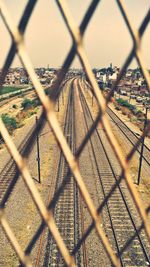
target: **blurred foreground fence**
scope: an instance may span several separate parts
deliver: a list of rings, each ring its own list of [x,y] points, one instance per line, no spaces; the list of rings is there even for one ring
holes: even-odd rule
[[[72,38],[72,45],[60,70],[57,79],[54,84],[52,89],[53,93],[51,99],[46,95],[36,75],[27,52],[24,41],[24,36],[25,30],[37,1],[35,0],[29,0],[21,18],[17,28],[12,20],[4,1],[0,0],[0,14],[12,39],[12,44],[4,64],[1,75],[0,84],[2,86],[9,68],[13,61],[16,53],[17,53],[31,80],[40,100],[43,106],[43,112],[41,116],[45,115],[52,130],[68,163],[93,220],[93,225],[96,229],[97,233],[101,240],[114,266],[120,266],[120,262],[113,250],[108,239],[102,229],[99,214],[102,208],[97,210],[94,205],[82,178],[77,161],[84,147],[87,143],[90,136],[94,131],[100,121],[105,131],[108,139],[117,157],[122,169],[120,178],[125,180],[136,205],[143,222],[140,229],[145,228],[148,237],[150,240],[150,225],[148,221],[148,215],[149,209],[146,210],[143,206],[138,193],[129,174],[129,163],[141,141],[142,137],[133,148],[130,152],[128,156],[124,158],[118,143],[113,134],[106,117],[106,108],[115,90],[125,71],[133,59],[135,57],[145,79],[149,92],[150,90],[150,77],[142,56],[141,49],[141,45],[142,37],[148,25],[150,18],[150,10],[148,10],[139,29],[135,29],[127,10],[123,0],[117,0],[116,2],[126,24],[133,41],[133,45],[130,53],[126,56],[125,61],[120,71],[117,79],[106,100],[102,95],[91,69],[83,44],[83,36],[94,13],[100,1],[96,0],[92,0],[87,10],[79,27],[77,27],[75,23],[65,0],[57,0],[56,2],[70,34]],[[82,149],[76,153],[76,157],[72,154],[57,120],[54,109],[56,99],[58,98],[61,91],[61,84],[72,62],[76,55],[78,56],[82,66],[90,82],[92,90],[99,106],[99,112],[96,123],[94,123],[89,132],[85,137],[81,146]],[[23,158],[19,153],[10,136],[2,120],[0,118],[0,132],[5,142],[10,153],[14,159],[36,206],[37,206],[43,222],[25,251],[22,250],[5,216],[4,202],[0,209],[0,222],[6,235],[18,256],[22,265],[28,266],[32,266],[29,255],[35,243],[40,236],[46,225],[47,225],[56,242],[59,249],[65,261],[67,266],[75,266],[75,262],[73,257],[69,252],[58,230],[51,209],[51,202],[48,208],[44,205],[41,197],[34,183]],[[142,135],[146,136],[150,128],[149,123]],[[60,195],[56,195],[54,206]]]

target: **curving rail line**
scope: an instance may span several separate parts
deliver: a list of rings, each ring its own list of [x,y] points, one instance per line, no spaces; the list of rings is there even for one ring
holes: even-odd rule
[[[132,214],[131,210],[132,205],[130,205],[129,201],[126,196],[125,184],[119,184],[105,205],[106,209],[104,213],[104,227],[109,238],[117,253],[120,260],[121,266],[143,266],[150,265],[149,245],[145,235],[140,235],[137,224],[135,223],[135,215]],[[108,143],[105,139],[101,137],[99,132],[96,128],[95,131],[90,139],[91,148],[93,155],[96,169],[98,174],[100,186],[101,186],[104,199],[110,191],[114,184],[118,181],[119,177],[120,169],[114,171],[114,167],[112,163],[115,159],[110,151],[109,157],[105,147],[104,140]],[[81,103],[85,120],[85,123],[88,131],[93,122],[93,118],[83,93],[79,89],[80,99]],[[128,244],[129,238],[134,240]],[[136,218],[138,222],[138,215],[136,215]]]
[[[111,119],[117,126],[123,134],[130,142],[133,146],[137,143],[138,139],[138,138],[134,132],[132,131],[131,130],[116,114],[108,107],[107,109],[107,113]],[[150,150],[145,144],[144,146],[143,155],[143,159],[148,163],[146,164],[150,165]],[[140,154],[141,153],[140,148],[139,146],[137,149],[137,150]]]

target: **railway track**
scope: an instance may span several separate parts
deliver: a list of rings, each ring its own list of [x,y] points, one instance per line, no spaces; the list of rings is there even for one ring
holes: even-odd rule
[[[13,158],[11,157],[5,165],[0,173],[0,206],[4,206],[6,201],[9,196],[9,191],[12,191],[16,181],[19,175],[19,172],[16,164]],[[36,130],[34,125],[22,141],[21,143],[18,147],[19,152],[23,155],[27,155],[31,149],[35,141],[35,134]],[[32,141],[32,145],[31,143]]]
[[[137,143],[138,139],[137,135],[116,115],[108,106],[107,109],[107,113],[112,122],[117,126],[125,137],[133,146]],[[144,143],[143,158],[145,161],[150,167],[150,150]],[[85,81],[82,80],[82,85],[84,88],[84,83],[87,88],[89,87],[90,89],[90,86],[85,79]],[[137,149],[137,151],[140,155],[141,151],[141,147],[140,145]]]
[[[114,191],[102,210],[103,216],[103,227],[114,249],[120,258],[121,266],[150,266],[150,256],[149,254],[150,248],[144,232],[139,233],[137,229],[142,222],[136,213],[136,209],[133,208],[133,204],[127,192],[128,191],[123,180]],[[84,232],[84,218],[85,214],[79,194],[78,189],[73,177],[70,175],[70,180],[66,185],[57,202],[54,209],[54,216],[60,232],[71,254]],[[121,170],[106,139],[103,129],[98,130],[96,129],[89,141],[93,164],[95,171],[97,174],[93,181],[94,184],[96,178],[101,191],[101,195],[97,197],[104,200],[110,191],[114,184],[118,181]],[[64,132],[68,143],[73,153],[75,153],[76,147],[76,136],[77,132],[75,122],[73,82],[71,82],[65,121]],[[11,159],[7,164],[0,176],[0,205],[3,206],[7,200],[8,195],[5,193],[9,187],[12,189],[15,179],[19,175],[14,161]],[[49,232],[44,262],[44,266],[64,266],[65,264],[63,259],[58,250],[54,240]],[[64,179],[68,175],[69,167],[61,151],[57,169],[57,176],[55,188],[57,192]],[[92,115],[82,92],[79,89],[79,94],[84,118],[87,131],[88,131],[93,121]],[[82,246],[82,253],[79,249],[75,254],[76,266],[93,266],[92,262],[88,262],[86,252],[89,248],[86,242]],[[31,137],[35,138],[34,127],[25,138],[18,149],[24,156],[28,150],[31,143]],[[131,237],[133,239],[127,247],[127,243]],[[85,166],[89,163],[86,161]],[[107,264],[104,266],[112,266]]]
[[[150,249],[144,230],[142,233],[138,233],[138,228],[141,222],[133,202],[130,197],[124,181],[122,181],[116,188],[103,209],[103,226],[107,235],[120,260],[121,266],[150,266],[150,257],[149,253]],[[94,159],[94,163],[102,194],[104,200],[108,194],[113,186],[118,180],[121,169],[110,147],[104,133],[103,129],[97,130],[97,128],[90,139],[90,142],[92,154]],[[93,118],[84,96],[79,89],[80,98],[86,125],[88,131],[93,122]],[[134,239],[128,245],[129,238]]]
[[[19,175],[19,173],[15,162],[12,157],[7,162],[3,168],[0,173],[0,206],[4,206],[6,204],[5,203],[9,197],[10,192],[12,192],[14,186]],[[28,156],[35,142],[35,140],[37,132],[40,133],[44,126],[46,121],[44,112],[42,112],[42,113],[39,120],[38,121],[37,128],[34,126],[32,127],[28,133],[24,138],[21,143],[18,147],[19,152],[24,156]],[[8,100],[3,101],[0,103],[0,107],[1,106],[11,100],[10,99]],[[49,90],[52,88],[48,88],[49,92],[49,93],[50,98],[53,92]],[[0,135],[0,144],[2,144],[4,143],[2,138]],[[23,95],[28,94],[28,92],[24,92]],[[64,84],[68,81],[64,80]],[[16,97],[15,96],[11,98],[12,99]],[[55,97],[52,98],[55,100]]]
[[[54,211],[54,216],[56,223],[66,245],[71,253],[74,247],[77,243],[79,238],[79,224],[78,220],[79,216],[78,203],[78,191],[76,183],[71,175],[69,182],[66,185],[57,202]],[[74,108],[73,91],[70,87],[65,123],[64,134],[71,149],[74,154],[75,150],[75,129]],[[44,266],[63,266],[65,265],[64,261],[57,248],[56,244],[49,233],[44,262]],[[69,169],[68,165],[61,151],[58,165],[56,185],[55,191],[57,191],[66,176],[67,176]],[[81,266],[81,260],[80,253],[76,253],[75,259],[77,266]]]
[[[6,164],[2,170],[0,174],[0,204],[2,207],[7,200],[7,195],[4,194],[7,192],[8,188],[12,188],[15,183],[15,178],[17,178],[19,174],[18,169],[14,160],[12,159],[14,158],[10,158],[8,162]],[[34,129],[34,126],[25,137],[19,146],[18,149],[21,154],[24,152],[28,141],[29,140]]]
[[[138,139],[138,138],[134,132],[130,130],[130,128],[115,114],[108,106],[107,111],[107,113],[110,118],[117,126],[123,134],[130,142],[133,146],[137,143]],[[150,149],[145,145],[144,144],[143,157],[143,158],[148,165],[150,166]],[[141,153],[141,147],[140,145],[137,149],[138,152]]]

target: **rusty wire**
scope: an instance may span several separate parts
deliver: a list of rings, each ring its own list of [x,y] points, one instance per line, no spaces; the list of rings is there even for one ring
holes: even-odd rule
[[[82,152],[90,137],[99,122],[103,125],[108,139],[122,168],[122,176],[125,180],[142,219],[142,225],[145,229],[150,240],[150,226],[148,220],[148,214],[142,203],[137,191],[133,185],[129,172],[129,161],[132,157],[140,141],[138,142],[130,153],[127,158],[123,157],[120,147],[115,138],[106,117],[106,107],[124,72],[127,68],[134,57],[135,57],[142,71],[144,77],[146,81],[148,90],[150,91],[150,78],[143,59],[140,46],[142,37],[150,19],[150,9],[147,13],[139,30],[135,29],[129,16],[123,0],[117,0],[118,6],[127,26],[133,41],[133,47],[130,53],[126,58],[125,62],[113,87],[112,90],[106,100],[103,98],[93,74],[84,49],[83,42],[83,36],[88,24],[94,13],[100,0],[92,0],[79,28],[75,23],[65,0],[56,0],[60,12],[64,19],[69,32],[72,38],[72,46],[66,57],[53,88],[54,95],[51,99],[45,94],[40,83],[37,78],[31,62],[26,50],[23,37],[34,7],[37,1],[35,0],[29,0],[17,28],[15,26],[5,5],[4,1],[0,0],[0,12],[7,29],[11,36],[12,40],[12,44],[4,64],[0,81],[0,85],[2,85],[9,68],[13,61],[15,54],[17,53],[23,65],[28,73],[35,88],[37,94],[43,106],[43,112],[41,116],[45,113],[50,127],[51,127],[56,138],[73,174],[82,195],[91,215],[93,222],[88,233],[89,235],[92,228],[96,228],[98,235],[101,239],[105,249],[114,265],[115,266],[120,266],[119,260],[115,254],[106,236],[101,227],[101,222],[99,214],[102,207],[96,210],[88,191],[83,181],[77,162],[78,158]],[[60,85],[66,74],[76,54],[77,54],[82,65],[90,82],[90,87],[96,98],[99,108],[99,113],[94,123],[82,142],[75,156],[72,153],[61,130],[54,111],[55,102],[61,91]],[[12,140],[2,120],[0,118],[0,131],[9,151],[16,163],[20,172],[37,207],[42,219],[42,224],[31,241],[26,252],[23,252],[7,222],[5,215],[5,207],[0,208],[0,222],[21,263],[26,266],[32,266],[30,259],[26,256],[40,235],[46,225],[48,226],[67,265],[68,266],[75,266],[75,262],[73,257],[69,252],[64,243],[57,228],[55,221],[50,208],[51,204],[46,208],[28,170],[23,158],[19,153]],[[67,181],[67,179],[59,190],[57,198],[52,200],[55,205]],[[108,195],[108,199],[111,194],[117,185],[116,184]],[[148,126],[143,135],[146,135],[149,127]]]

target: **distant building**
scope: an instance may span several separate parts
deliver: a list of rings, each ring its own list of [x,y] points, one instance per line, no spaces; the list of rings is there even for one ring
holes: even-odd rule
[[[109,75],[109,80],[116,80],[117,78],[117,73],[116,72],[111,75]]]

